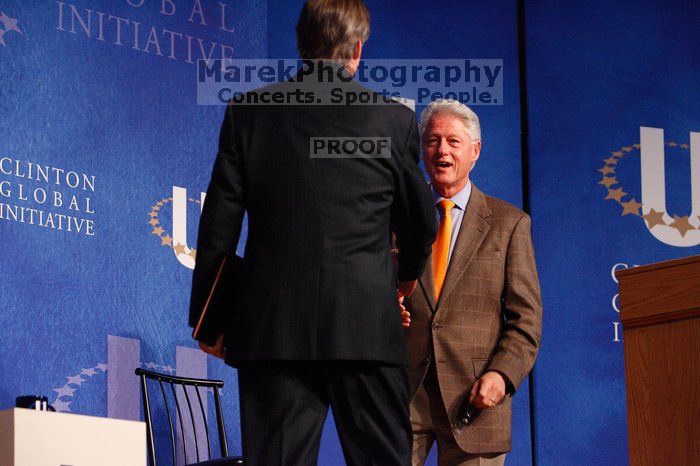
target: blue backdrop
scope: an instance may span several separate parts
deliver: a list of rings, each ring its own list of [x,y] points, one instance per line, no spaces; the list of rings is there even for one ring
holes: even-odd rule
[[[46,393],[56,410],[129,419],[140,418],[136,365],[172,373],[225,379],[224,404],[233,453],[241,452],[235,372],[194,349],[186,319],[198,217],[215,154],[222,107],[197,105],[195,60],[208,57],[295,58],[294,27],[302,1],[92,0],[39,1],[0,0],[0,159],[0,375],[0,409],[11,407],[17,394]],[[700,160],[700,135],[693,147],[690,133],[700,131],[698,61],[700,6],[688,3],[636,2],[613,6],[605,2],[524,2],[524,31],[519,35],[517,2],[500,1],[464,6],[462,2],[367,2],[372,14],[372,33],[364,53],[370,59],[494,58],[503,60],[504,99],[501,105],[473,107],[482,120],[484,149],[471,179],[484,191],[521,206],[529,199],[545,308],[543,345],[535,371],[534,412],[530,414],[527,382],[516,394],[512,453],[507,464],[543,464],[627,464],[627,447],[622,339],[613,270],[700,252],[700,172],[691,173],[690,159]],[[336,434],[329,420],[322,446],[320,464],[343,464]],[[528,145],[521,147],[521,96],[527,99]],[[642,170],[642,161],[665,172]],[[523,171],[529,174],[525,191],[521,182]],[[526,76],[518,75],[524,59]]]
[[[535,371],[535,414],[538,464],[624,465],[628,463],[623,344],[613,270],[699,253],[700,170],[691,175],[690,156],[700,162],[700,139],[690,148],[690,133],[700,131],[700,89],[698,53],[700,8],[697,2],[565,2],[526,2],[526,56],[530,171],[529,180],[535,245],[542,285],[545,314],[542,347]],[[640,161],[659,159],[666,175],[664,180],[658,167],[643,177]],[[654,192],[666,188],[666,209]],[[697,194],[691,204],[691,182]]]

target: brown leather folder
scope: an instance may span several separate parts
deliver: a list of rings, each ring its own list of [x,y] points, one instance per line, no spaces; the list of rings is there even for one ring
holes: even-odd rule
[[[220,265],[209,292],[197,324],[192,333],[193,338],[208,344],[212,344],[224,333],[226,322],[226,317],[235,311],[237,292],[240,288],[240,272],[242,267],[243,259],[234,253],[230,253],[225,256]]]

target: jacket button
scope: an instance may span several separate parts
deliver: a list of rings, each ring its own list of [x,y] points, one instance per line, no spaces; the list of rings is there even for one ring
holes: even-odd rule
[[[435,322],[432,325],[432,329],[435,330],[436,330],[440,327],[439,323]]]

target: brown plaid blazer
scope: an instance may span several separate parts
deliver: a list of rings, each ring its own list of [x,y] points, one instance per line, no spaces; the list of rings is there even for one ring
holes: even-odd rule
[[[417,289],[407,301],[407,308],[411,313],[412,324],[405,332],[409,356],[409,373],[412,398],[423,381],[431,359],[435,360],[441,395],[452,426],[444,426],[451,429],[457,443],[465,451],[473,454],[510,451],[511,399],[509,395],[497,407],[485,410],[467,427],[457,430],[455,423],[460,405],[477,378],[488,370],[495,370],[508,377],[513,392],[532,368],[538,351],[541,333],[542,304],[531,237],[529,216],[506,202],[485,195],[472,184],[472,190],[450,261],[439,302],[434,302],[432,258],[428,262]]]

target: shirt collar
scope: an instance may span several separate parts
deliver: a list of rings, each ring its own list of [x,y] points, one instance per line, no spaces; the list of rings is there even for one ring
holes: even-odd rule
[[[468,201],[469,201],[472,188],[471,181],[468,181],[466,186],[459,192],[449,199],[457,205],[454,206],[458,208],[465,212]],[[434,203],[436,204],[444,198],[440,195],[433,189]]]

